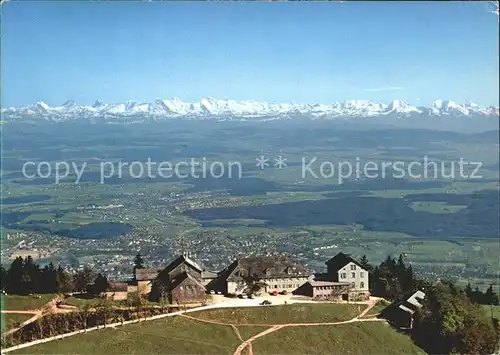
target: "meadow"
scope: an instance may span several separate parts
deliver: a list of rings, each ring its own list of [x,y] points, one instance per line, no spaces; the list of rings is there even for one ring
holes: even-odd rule
[[[55,295],[51,294],[42,294],[37,296],[33,295],[29,296],[13,295],[1,295],[1,300],[2,310],[34,310],[38,309],[46,304],[53,299]]]
[[[210,310],[190,313],[190,317],[240,323],[235,326],[211,324],[180,316],[168,317],[161,319],[94,331],[14,351],[14,354],[98,354],[145,354],[233,354],[239,344],[270,327],[249,325],[253,322],[267,322],[271,324],[293,321],[324,322],[350,318],[358,313],[358,309],[349,305],[335,305],[315,304],[306,306],[300,305],[257,307],[251,307],[243,309],[224,309],[219,312]],[[256,340],[253,344],[254,354],[302,354],[306,353],[353,354],[362,354],[369,353],[410,354],[424,353],[414,345],[408,336],[400,334],[388,325],[368,322],[328,326],[305,326],[284,328]]]
[[[360,313],[367,306],[363,305],[327,304],[292,304],[288,305],[282,305],[252,308],[253,307],[241,308],[217,309],[191,313],[193,317],[226,323],[241,324],[239,325],[250,324],[273,324],[296,323],[321,322],[335,322],[348,320],[353,318]]]
[[[252,345],[255,354],[347,354],[392,354],[396,355],[405,354],[426,354],[423,350],[413,344],[408,336],[397,332],[386,324],[377,324],[368,322],[364,323],[348,324],[330,326],[288,327],[258,339]]]

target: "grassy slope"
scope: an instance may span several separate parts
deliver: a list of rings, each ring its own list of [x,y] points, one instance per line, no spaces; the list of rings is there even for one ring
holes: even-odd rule
[[[13,353],[48,354],[122,354],[232,354],[240,342],[230,326],[208,324],[182,317],[169,317],[163,319],[92,332],[19,350]],[[343,325],[323,326],[305,326],[285,328],[256,340],[253,344],[254,354],[318,354],[347,353],[400,354],[423,353],[407,336],[399,334],[390,327],[382,323],[372,323],[367,322]],[[257,321],[266,321],[273,324],[291,321],[298,322],[335,321],[351,318],[358,313],[357,305],[314,304],[234,309],[224,309],[220,312],[212,311],[196,312],[193,316],[234,322],[238,320],[248,324]],[[238,330],[244,340],[268,328],[248,325],[238,325]]]
[[[298,304],[261,307],[232,308],[208,310],[207,311],[190,313],[194,317],[219,321],[227,323],[240,324],[269,324],[292,323],[323,322],[334,322],[352,319],[361,312],[366,307],[362,305],[331,304],[326,303],[322,304]]]
[[[32,310],[37,309],[41,307],[50,301],[55,296],[52,294],[42,294],[40,299],[30,296],[8,295],[6,296],[2,295],[1,297],[3,310]]]
[[[295,327],[285,328],[258,339],[252,345],[255,354],[416,354],[425,352],[412,343],[408,336],[398,333],[389,326],[383,323],[376,323],[367,322],[359,323],[329,326]]]
[[[237,326],[238,331],[243,339],[246,340],[259,333],[264,331],[270,327],[266,326]]]
[[[95,331],[61,340],[47,343],[14,352],[21,354],[25,353],[36,354],[73,354],[77,352],[81,354],[232,354],[240,342],[231,327],[206,324],[180,317],[168,317],[168,318],[104,330]]]
[[[382,300],[378,302],[377,302],[374,307],[371,308],[368,312],[363,318],[368,318],[376,316],[380,314],[380,312],[389,306],[390,304],[389,302]]]
[[[488,316],[490,316],[492,311],[493,314],[493,317],[499,319],[500,321],[500,305],[494,306],[486,305],[481,306],[483,307]]]
[[[86,305],[93,306],[99,305],[98,304],[103,301],[102,299],[98,298],[80,298],[72,296],[65,299],[65,304],[77,307],[82,308]],[[107,300],[106,302],[111,306],[125,306],[127,305],[126,301],[119,301]]]

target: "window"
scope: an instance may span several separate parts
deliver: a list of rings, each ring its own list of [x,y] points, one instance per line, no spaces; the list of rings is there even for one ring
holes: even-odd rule
[[[356,287],[354,281],[352,284],[351,282],[351,287],[354,288]]]
[[[346,277],[346,273],[341,273],[341,279],[345,279]]]
[[[288,288],[292,288],[294,286],[292,284],[288,284]]]
[[[360,273],[360,277],[364,277],[364,273],[362,270]]]
[[[352,272],[351,275],[352,278],[355,278],[356,276],[355,272]]]
[[[278,287],[278,285],[274,285],[274,288],[277,289]]]
[[[354,264],[351,265],[351,270],[356,270],[356,265]]]
[[[364,288],[364,282],[360,282],[360,288]]]

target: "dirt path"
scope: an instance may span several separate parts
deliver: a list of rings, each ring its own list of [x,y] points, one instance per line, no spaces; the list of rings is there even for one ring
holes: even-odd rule
[[[12,314],[36,314],[40,311],[38,310],[1,310],[1,313]]]
[[[370,309],[374,307],[378,300],[371,300],[367,302],[368,306],[366,309],[354,318],[346,321],[326,323],[290,323],[272,326],[264,331],[253,336],[239,345],[233,354],[234,355],[241,355],[243,350],[247,348],[249,355],[253,355],[252,342],[257,339],[264,336],[274,332],[285,327],[296,326],[308,326],[331,325],[347,324],[349,323],[371,321],[377,320],[378,321],[383,321],[376,318],[372,319],[368,318],[364,319],[359,319],[369,312]]]
[[[205,323],[224,326],[231,326],[242,343],[238,346],[233,355],[242,355],[242,351],[247,348],[249,355],[253,355],[252,342],[257,339],[285,327],[311,326],[338,325],[358,322],[385,321],[377,318],[368,318],[360,319],[374,307],[378,300],[371,300],[364,303],[368,305],[360,314],[350,320],[333,322],[302,323],[296,323],[274,324],[276,325],[259,323],[251,324],[248,323],[244,324],[235,324],[195,317],[184,314],[179,315],[182,317]],[[247,340],[243,340],[236,326],[265,326],[270,327],[265,330],[256,334]]]
[[[71,312],[78,307],[70,308],[60,308],[57,306],[57,302],[60,298],[56,296],[51,300],[38,309],[32,310],[2,310],[1,313],[9,314],[33,314],[33,316],[27,320],[21,323],[19,326],[4,333],[3,336],[6,336],[11,334],[18,330],[42,317],[45,313],[62,313]]]
[[[303,323],[268,324],[235,324],[212,320],[194,317],[184,314],[180,316],[201,322],[217,325],[231,326],[242,343],[235,350],[233,355],[242,355],[243,350],[247,349],[249,355],[253,355],[252,342],[259,338],[274,332],[285,327],[309,326],[338,325],[358,322],[381,321],[385,321],[377,318],[361,318],[364,316],[375,306],[379,299],[374,298],[364,302],[359,302],[359,304],[366,304],[367,306],[360,314],[350,320],[334,322]],[[247,340],[243,340],[238,331],[236,326],[266,326],[270,327],[261,332],[256,334]]]
[[[189,316],[184,313],[188,312],[192,312],[209,309],[220,308],[215,306],[208,306],[162,315],[162,317],[173,316],[181,316],[201,322],[219,325],[231,326],[241,343],[234,352],[234,355],[241,355],[246,348],[245,355],[253,355],[252,343],[254,340],[285,327],[300,326],[334,325],[370,321],[386,321],[382,319],[372,318],[359,319],[368,313],[379,300],[374,298],[364,302],[354,302],[358,304],[366,304],[367,308],[361,312],[358,316],[346,321],[321,323],[299,323],[271,324],[232,324]],[[34,316],[23,323],[22,326],[30,323],[42,316],[48,311],[57,313],[68,312],[72,312],[74,309],[65,309],[57,307],[57,298],[55,298],[38,310],[18,310],[2,311],[2,313],[34,314]],[[244,341],[236,326],[262,326],[269,327],[264,331],[257,334]],[[124,325],[123,321],[122,323],[110,324],[108,326],[116,329],[115,326]],[[67,336],[77,335],[82,332],[78,332],[68,333]],[[35,342],[23,345],[22,348],[36,344]],[[9,331],[9,334],[19,329],[19,328]],[[150,319],[159,319],[157,315]],[[14,350],[16,347],[4,350]],[[56,339],[54,338],[45,341],[50,341]],[[204,343],[209,345],[211,343]]]
[[[240,334],[238,329],[235,325],[231,324],[231,327],[240,341],[242,342],[246,341],[242,338],[241,334]]]
[[[276,325],[269,328],[264,331],[253,336],[247,340],[243,342],[238,346],[233,355],[241,355],[243,350],[248,347],[249,347],[249,351],[250,355],[253,355],[253,351],[251,347],[251,343],[255,340],[266,335],[276,331],[286,326],[287,325]]]

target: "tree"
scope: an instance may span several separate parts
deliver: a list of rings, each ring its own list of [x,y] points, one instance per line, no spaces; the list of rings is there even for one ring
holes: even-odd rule
[[[159,293],[160,295],[159,300],[162,312],[163,314],[164,312],[165,307],[168,303],[167,294],[167,290],[164,284],[162,283],[160,283],[159,288]]]
[[[88,325],[88,319],[91,312],[91,305],[87,303],[85,303],[79,312],[76,312],[77,317],[81,324],[81,327],[86,330]]]
[[[370,272],[374,269],[373,268],[369,263],[368,259],[367,259],[366,255],[363,255],[359,262],[362,268]]]
[[[137,292],[131,296],[131,301],[133,308],[134,306],[139,319],[140,319],[144,307],[147,303],[147,301],[144,294],[144,288],[142,287],[137,287]]]
[[[23,267],[22,280],[23,285],[24,293],[45,293],[42,273],[38,264],[36,264],[31,256],[27,256],[24,261]]]
[[[396,275],[402,291],[404,295],[405,295],[415,292],[414,281],[414,277],[412,267],[410,264],[408,267],[405,264],[403,254],[401,254],[398,259],[396,266]]]
[[[134,259],[134,272],[137,269],[143,269],[144,267],[144,262],[140,253],[137,253],[137,254]]]
[[[59,265],[56,272],[57,276],[56,281],[57,287],[57,291],[63,293],[71,292],[72,288],[72,284],[69,276],[62,267],[62,266]]]
[[[493,286],[490,284],[484,295],[484,304],[494,305],[498,305],[498,296],[497,294],[493,292]]]
[[[262,282],[260,278],[255,274],[244,277],[244,281],[249,292],[253,294],[258,292],[263,288],[267,285],[266,284]]]
[[[108,289],[109,285],[107,278],[100,273],[99,273],[93,283],[89,290],[91,294],[95,295],[99,295],[103,293]]]
[[[390,256],[388,256],[385,261],[381,263],[381,267],[386,268],[391,274],[395,275],[397,270],[397,265],[395,259]]]
[[[112,316],[112,311],[111,306],[108,300],[104,299],[97,304],[97,312],[103,319],[103,324],[106,328],[106,324],[108,323],[108,319]]]
[[[473,299],[471,298],[473,293],[470,282],[469,282],[465,288],[465,290],[464,290],[466,295],[469,299]]]
[[[18,294],[22,295],[28,293],[25,286],[24,267],[24,261],[22,257],[17,257],[11,264],[10,268],[7,272],[7,278],[9,282],[5,288],[8,293],[14,294]]]
[[[0,266],[0,287],[1,290],[5,290],[7,286],[8,282],[8,274],[6,269],[1,265]]]
[[[54,266],[52,262],[47,265],[43,269],[41,274],[42,284],[41,290],[39,290],[39,292],[46,293],[55,293],[58,291],[57,288],[57,271]]]
[[[479,304],[485,304],[485,299],[484,295],[480,290],[478,286],[477,285],[475,289],[472,293],[472,301]]]
[[[498,340],[498,335],[492,323],[488,318],[482,308],[472,303],[463,292],[451,283],[442,283],[426,289],[426,297],[422,308],[416,314],[412,336],[417,344],[430,353],[486,354],[493,353]]]
[[[91,284],[93,280],[93,273],[91,269],[86,265],[85,265],[83,269],[78,271],[73,277],[74,290],[78,292],[83,292],[86,290],[87,286]]]

